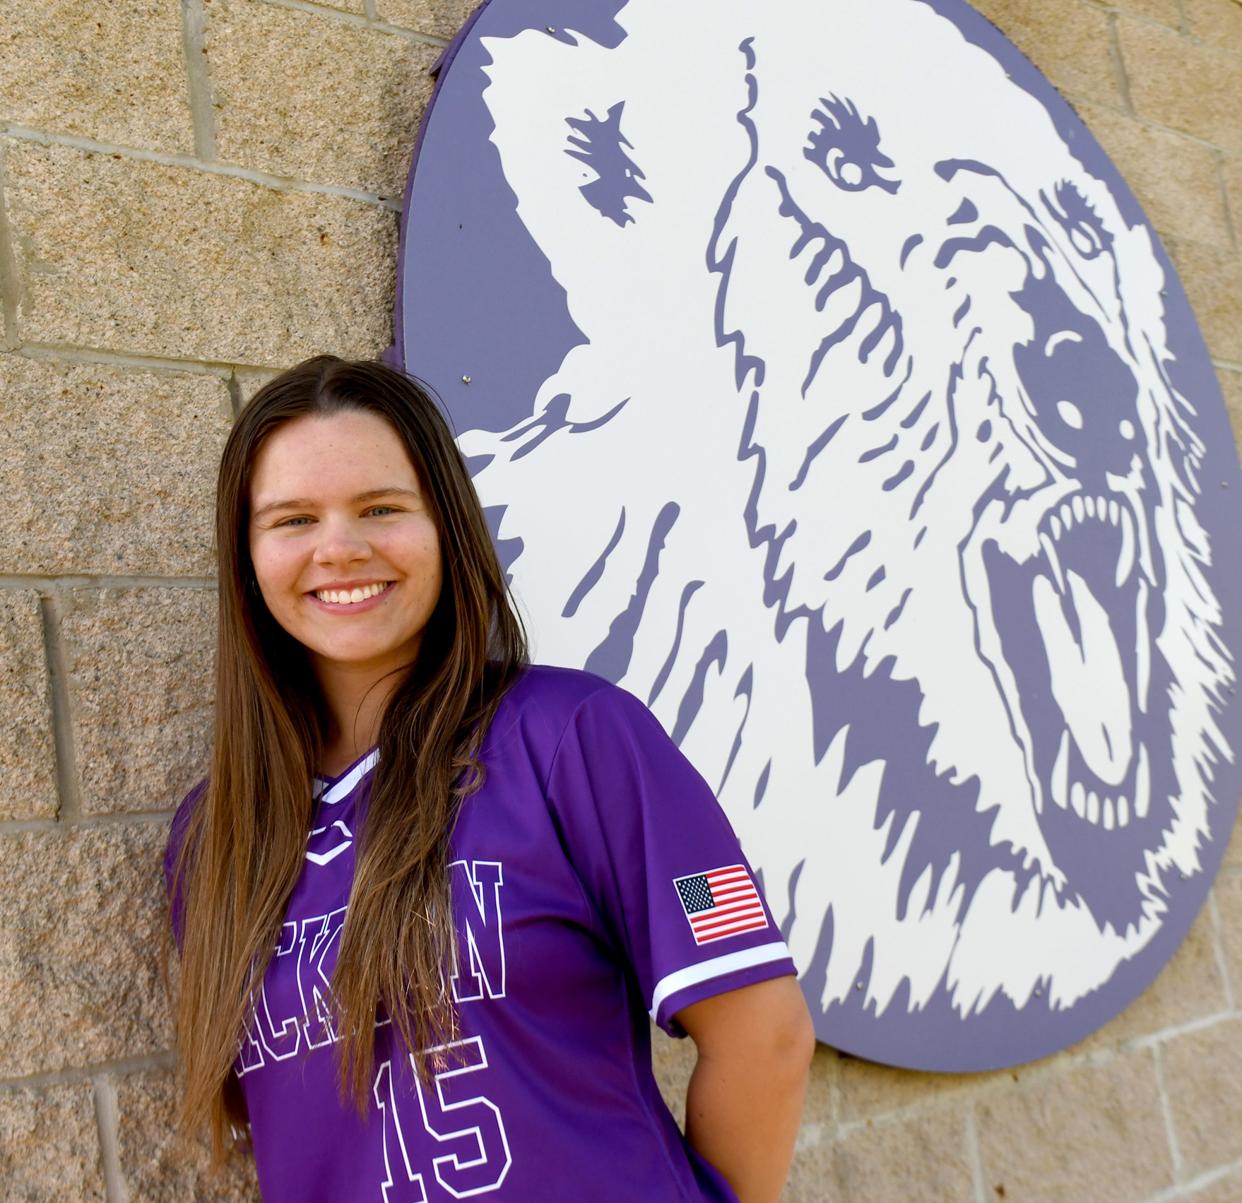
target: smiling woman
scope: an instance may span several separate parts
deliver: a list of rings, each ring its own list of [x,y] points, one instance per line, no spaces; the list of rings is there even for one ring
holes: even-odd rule
[[[436,406],[413,380],[383,365],[316,357],[270,381],[241,414],[223,454],[218,487],[219,614],[215,743],[211,774],[179,807],[165,862],[183,968],[176,1037],[185,1072],[182,1126],[210,1125],[220,1155],[229,1131],[249,1135],[265,1200],[321,1203],[370,1199],[484,1196],[512,1200],[775,1200],[788,1169],[814,1040],[791,960],[715,796],[646,709],[628,693],[587,672],[533,666],[464,463]],[[648,1015],[673,1035],[692,1035],[700,1054],[687,1097],[686,1136],[675,1125],[651,1073]]]

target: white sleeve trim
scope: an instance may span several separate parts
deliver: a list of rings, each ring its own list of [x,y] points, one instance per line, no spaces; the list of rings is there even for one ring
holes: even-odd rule
[[[655,1020],[664,1001],[676,992],[726,974],[791,957],[785,941],[775,941],[766,944],[723,955],[676,971],[660,980],[654,989],[650,1009],[651,1018]]]

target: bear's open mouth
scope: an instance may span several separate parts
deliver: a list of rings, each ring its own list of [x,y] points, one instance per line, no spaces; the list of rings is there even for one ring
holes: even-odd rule
[[[1017,686],[1017,704],[1031,740],[1029,761],[1036,777],[1035,803],[1045,835],[1140,830],[1164,825],[1168,817],[1153,788],[1153,759],[1153,734],[1167,732],[1168,715],[1152,712],[1168,705],[1152,688],[1154,637],[1163,622],[1163,601],[1145,519],[1122,494],[1076,492],[1047,510],[1037,526],[1039,553],[1021,561],[1010,556],[992,539],[982,552],[992,595],[992,615],[1004,654]]]

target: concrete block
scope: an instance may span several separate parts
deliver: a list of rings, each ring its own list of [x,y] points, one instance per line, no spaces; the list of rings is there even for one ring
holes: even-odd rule
[[[1227,150],[1242,150],[1242,107],[1236,101],[1242,90],[1242,58],[1195,42],[1161,26],[1122,17],[1118,23],[1119,43],[1134,108],[1140,116],[1188,133]]]
[[[429,72],[441,48],[382,31],[355,26],[303,10],[286,9],[250,0],[206,0],[207,24],[206,42],[216,113],[216,151],[221,158],[273,174],[346,187],[395,198],[402,195],[418,124],[433,86]]]
[[[129,1203],[252,1203],[260,1197],[251,1155],[236,1153],[223,1170],[213,1173],[205,1140],[190,1145],[177,1137],[174,1130],[177,1085],[172,1070],[154,1070],[122,1076],[117,1083],[119,1164],[127,1185]]]
[[[848,1123],[884,1116],[976,1087],[998,1075],[984,1074],[979,1075],[926,1073],[878,1064],[846,1056],[840,1059],[840,1084],[843,1120]]]
[[[798,1149],[788,1186],[781,1199],[789,1203],[822,1203],[826,1200],[847,1200],[851,1203],[893,1203],[916,1200],[920,1203],[962,1203],[973,1199],[973,1179],[966,1148],[964,1118],[960,1111],[919,1115],[882,1123],[869,1123],[849,1128],[834,1141],[823,1140]]]
[[[6,547],[6,570],[43,574],[209,575],[214,567],[211,545],[216,466],[232,419],[226,383],[221,377],[30,359],[0,355],[0,482],[8,502],[0,516],[0,546]]]
[[[375,0],[377,15],[380,19],[403,28],[447,39],[452,38],[461,27],[472,10],[477,6],[478,0]]]
[[[1189,1178],[1242,1157],[1242,1128],[1237,1119],[1242,1113],[1242,1019],[1235,1018],[1173,1038],[1161,1046],[1166,1089],[1175,1133],[1182,1158],[1184,1175]]]
[[[1206,43],[1242,56],[1242,7],[1237,0],[1183,0],[1188,29],[1192,36]]]
[[[0,592],[0,706],[6,718],[0,729],[0,820],[55,818],[58,806],[56,773],[48,674],[45,656],[39,598],[33,591]]]
[[[1169,248],[1209,351],[1214,357],[1238,362],[1242,360],[1242,257],[1225,255],[1196,243],[1176,241]]]
[[[46,1073],[120,1058],[145,1056],[167,1048],[172,1037],[157,963],[167,919],[162,871],[166,829],[162,823],[143,823],[0,834],[0,893],[7,901],[0,923],[0,1045],[0,1078]]]
[[[61,631],[66,660],[75,748],[83,810],[88,814],[171,810],[208,768],[212,714],[215,592],[191,588],[144,588],[134,589],[74,590],[67,595]]]
[[[18,326],[24,340],[94,347],[131,353],[281,368],[323,350],[355,357],[376,356],[390,344],[398,215],[373,205],[324,194],[283,190],[198,170],[9,140],[6,145],[6,196],[19,291]]]
[[[6,1199],[28,1203],[61,1203],[70,1199],[86,1203],[104,1203],[105,1189],[101,1166],[92,1087],[90,1083],[72,1083],[40,1090],[24,1089],[0,1092],[0,1177]]]
[[[186,79],[180,6],[152,0],[84,4],[77,0],[42,0],[37,4],[6,4],[0,28],[0,110],[12,124],[112,143],[167,152],[193,152],[192,120]]]
[[[1079,0],[976,0],[974,7],[993,22],[1041,71],[1058,90],[1081,98],[1115,104],[1121,102],[1121,92],[1112,62],[1108,13]]]
[[[1153,225],[1162,235],[1188,239],[1232,253],[1232,241],[1217,169],[1217,152],[1188,138],[1140,122],[1097,105],[1078,104],[1078,112],[1135,193]]]
[[[1173,1184],[1172,1163],[1161,1108],[1154,1060],[1150,1050],[1134,1050],[1103,1063],[1058,1067],[1005,1091],[980,1098],[974,1106],[986,1196],[1032,1203],[1061,1203],[1068,1199],[1105,1203],[1127,1203],[1146,1198]]]

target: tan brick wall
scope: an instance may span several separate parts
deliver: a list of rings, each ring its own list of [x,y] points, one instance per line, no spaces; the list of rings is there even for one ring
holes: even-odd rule
[[[154,953],[163,919],[159,857],[170,807],[203,769],[210,702],[211,559],[209,509],[214,461],[234,409],[273,371],[314,350],[370,356],[387,344],[400,190],[430,62],[470,9],[469,0],[96,0],[2,0],[0,23],[0,480],[10,505],[0,517],[0,769],[0,891],[0,1195],[20,1200],[174,1201],[257,1198],[248,1166],[215,1180],[169,1134],[175,1075]],[[1208,906],[1156,984],[1121,1017],[1076,1047],[1013,1072],[938,1076],[887,1069],[819,1049],[788,1200],[1143,1203],[1234,1203],[1242,1197],[1242,845],[1236,837]],[[978,7],[1012,37],[1076,107],[1136,191],[1176,259],[1217,367],[1237,433],[1242,431],[1242,5],[1237,0],[981,0]],[[659,1038],[656,1066],[676,1111],[690,1066],[690,1048]]]

